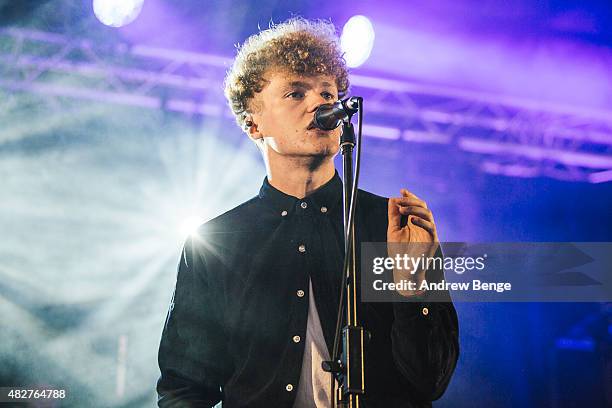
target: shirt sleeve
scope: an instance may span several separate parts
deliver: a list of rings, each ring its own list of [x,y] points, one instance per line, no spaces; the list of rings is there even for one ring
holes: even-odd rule
[[[440,302],[438,297],[436,302],[428,301],[429,294],[427,292],[411,302],[397,302],[393,304],[394,319],[391,336],[393,358],[398,369],[408,382],[412,390],[420,400],[431,401],[438,399],[445,391],[456,366],[459,354],[458,325],[457,314],[448,294],[448,302]],[[441,281],[443,277],[443,270],[429,270],[427,273],[428,281]],[[435,255],[441,257],[443,253],[439,250]]]
[[[194,237],[185,243],[178,267],[176,284],[164,327],[159,348],[158,359],[161,375],[157,383],[158,407],[212,407],[222,399],[221,387],[227,354],[224,345],[224,329],[221,321],[216,298],[217,294],[208,273],[203,255],[196,242],[198,238]]]

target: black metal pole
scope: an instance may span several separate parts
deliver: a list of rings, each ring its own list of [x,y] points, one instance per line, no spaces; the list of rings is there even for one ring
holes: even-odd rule
[[[344,121],[340,147],[343,158],[343,176],[344,182],[343,197],[344,213],[345,253],[348,254],[346,275],[346,325],[343,329],[342,338],[342,353],[341,358],[342,374],[339,381],[338,406],[356,408],[360,406],[360,396],[364,394],[364,329],[358,324],[357,305],[357,278],[355,238],[354,229],[354,222],[349,226],[349,218],[352,198],[356,201],[356,197],[352,197],[353,185],[353,166],[352,155],[355,144],[354,128],[349,121]]]

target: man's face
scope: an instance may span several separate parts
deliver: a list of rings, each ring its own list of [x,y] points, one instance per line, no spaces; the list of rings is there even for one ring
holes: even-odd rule
[[[265,77],[268,82],[264,87],[261,92],[256,94],[251,103],[252,117],[254,125],[249,133],[252,138],[264,140],[264,148],[267,152],[269,157],[276,155],[295,157],[333,157],[339,149],[340,128],[330,131],[325,131],[314,128],[312,122],[317,107],[326,103],[332,103],[338,100],[338,91],[333,77],[325,75],[313,76],[301,76],[280,71],[271,71]]]

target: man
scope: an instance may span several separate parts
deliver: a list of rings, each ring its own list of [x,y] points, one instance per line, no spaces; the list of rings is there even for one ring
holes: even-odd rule
[[[336,102],[348,89],[348,74],[332,24],[293,19],[250,37],[240,50],[226,80],[226,94],[237,121],[261,151],[266,165],[267,176],[257,197],[204,224],[197,233],[187,240],[180,260],[175,291],[164,328],[159,353],[161,376],[157,385],[159,407],[211,407],[223,400],[223,407],[328,407],[330,378],[320,365],[331,353],[341,282],[344,248],[341,182],[332,162],[338,152],[340,129],[323,132],[311,124],[318,105]],[[427,407],[445,391],[458,357],[458,325],[453,303],[426,303],[426,293],[401,293],[405,296],[420,296],[421,302],[395,303],[359,303],[359,318],[372,337],[365,347],[366,394],[362,399],[362,407]],[[435,224],[427,204],[405,189],[401,197],[386,199],[360,190],[356,212],[356,238],[358,242],[438,242]],[[405,226],[400,223],[401,215],[409,217]]]

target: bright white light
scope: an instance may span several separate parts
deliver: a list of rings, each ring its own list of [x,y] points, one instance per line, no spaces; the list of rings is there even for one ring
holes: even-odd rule
[[[341,38],[341,45],[342,49],[345,53],[345,59],[349,67],[357,67],[363,64],[369,58],[374,43],[375,35],[372,23],[366,16],[358,15],[350,18],[344,26]]]
[[[97,18],[105,25],[115,27],[121,27],[135,20],[142,8],[144,0],[93,0],[93,11]]]
[[[205,220],[203,217],[197,216],[190,216],[183,220],[179,228],[180,233],[183,240],[184,239],[195,232],[199,226],[203,224]]]

